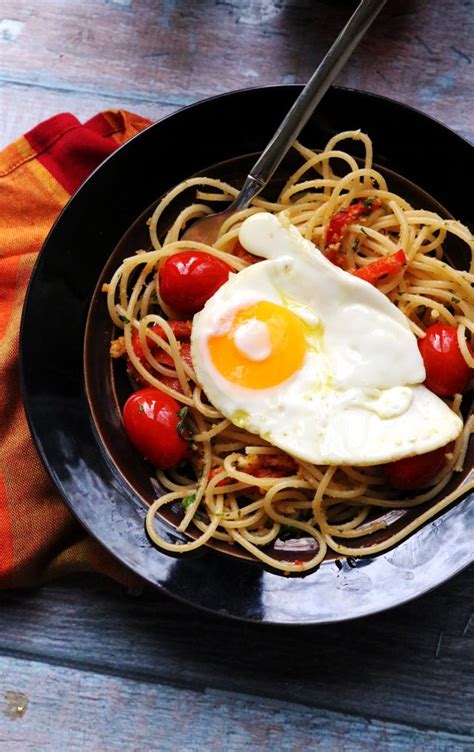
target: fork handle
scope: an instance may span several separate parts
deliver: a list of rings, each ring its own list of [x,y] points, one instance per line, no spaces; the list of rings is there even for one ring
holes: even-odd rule
[[[241,191],[232,204],[232,210],[245,208],[267,183],[310,117],[331,84],[343,67],[363,36],[385,4],[387,0],[362,0],[298,97],[267,146],[250,171]]]

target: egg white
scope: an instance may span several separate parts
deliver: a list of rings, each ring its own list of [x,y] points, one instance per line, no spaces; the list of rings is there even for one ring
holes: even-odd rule
[[[191,343],[193,361],[198,380],[211,403],[232,422],[298,458],[317,464],[373,465],[427,452],[447,444],[458,436],[462,429],[462,422],[445,403],[422,385],[426,373],[415,338],[404,315],[376,288],[336,267],[310,242],[304,239],[295,227],[270,213],[259,213],[248,218],[240,229],[240,242],[249,252],[268,259],[232,275],[194,318]],[[299,317],[304,324],[307,351],[300,369],[284,382],[267,389],[249,389],[228,381],[214,366],[208,348],[209,337],[225,330],[235,313],[260,301],[268,301],[287,308]]]

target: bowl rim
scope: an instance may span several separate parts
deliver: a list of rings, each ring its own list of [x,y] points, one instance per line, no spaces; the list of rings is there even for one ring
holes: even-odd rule
[[[247,92],[271,89],[291,89],[296,91],[302,88],[299,84],[281,85],[276,84],[268,86],[257,86],[234,90],[205,98],[180,109],[151,124],[120,147],[95,169],[68,201],[53,224],[44,242],[33,269],[25,297],[20,326],[19,367],[22,398],[28,423],[36,448],[47,471],[67,505],[85,529],[127,567],[133,569],[117,552],[111,550],[90,524],[79,513],[68,497],[60,478],[52,466],[40,434],[37,430],[35,412],[29,389],[26,362],[28,346],[25,339],[28,311],[37,279],[40,274],[44,258],[44,254],[73,202],[79,202],[83,192],[110,161],[116,159],[119,152],[123,153],[132,142],[142,137],[145,133],[184,112],[199,108],[202,104],[218,103]],[[254,619],[241,615],[226,613],[227,617],[248,622],[261,621],[272,624],[303,625],[343,621],[349,618],[360,618],[392,608],[402,603],[406,603],[442,584],[474,561],[474,552],[470,561],[464,561],[450,571],[444,577],[400,600],[354,615],[321,620],[303,621],[298,622],[266,619]],[[347,87],[331,87],[340,92],[349,92],[385,102],[410,112],[417,118],[421,116],[425,121],[433,123],[451,136],[455,136],[466,148],[473,149],[471,143],[439,121],[410,106],[388,97]],[[220,613],[219,610],[190,600],[168,589],[162,584],[140,572],[139,575],[156,587],[182,602],[213,614]],[[473,501],[472,493],[458,505]]]

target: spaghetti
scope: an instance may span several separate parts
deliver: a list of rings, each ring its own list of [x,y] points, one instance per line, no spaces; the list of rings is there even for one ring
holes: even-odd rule
[[[182,404],[191,438],[191,458],[186,470],[157,471],[157,480],[166,492],[149,507],[145,524],[150,537],[162,550],[184,552],[199,548],[212,539],[241,547],[265,564],[287,573],[311,570],[323,560],[329,548],[338,555],[360,556],[377,553],[393,546],[452,503],[464,491],[456,490],[430,505],[412,521],[381,539],[370,543],[370,536],[388,527],[387,510],[402,510],[431,502],[446,487],[454,472],[462,470],[474,421],[472,416],[464,420],[464,428],[437,477],[410,499],[388,487],[383,467],[316,466],[289,456],[262,439],[232,424],[210,404],[195,377],[191,361],[182,357],[180,342],[168,320],[176,315],[161,298],[156,284],[157,270],[166,257],[189,249],[203,251],[222,260],[237,273],[253,261],[246,253],[237,254],[238,233],[243,220],[255,212],[283,213],[302,235],[324,251],[331,218],[361,200],[374,203],[364,216],[354,217],[334,246],[352,269],[358,270],[403,248],[408,264],[379,282],[378,287],[406,316],[415,335],[422,338],[427,327],[439,321],[456,327],[462,356],[471,369],[474,361],[468,342],[474,333],[474,239],[469,230],[458,221],[443,218],[430,211],[414,209],[406,200],[390,191],[383,176],[372,165],[372,141],[358,130],[334,135],[321,153],[294,143],[302,162],[274,203],[258,197],[250,207],[226,219],[213,246],[179,238],[188,222],[212,212],[207,202],[230,202],[239,191],[222,181],[199,177],[182,182],[161,200],[149,221],[152,248],[125,259],[106,288],[110,317],[124,336],[112,344],[112,355],[126,355],[135,380],[161,390]],[[194,525],[193,538],[184,543],[164,539],[154,527],[154,518],[167,504],[180,505],[184,515],[177,530],[184,532]],[[279,561],[271,551],[275,540],[287,536],[313,538],[311,557],[305,561]],[[197,187],[197,201],[180,212],[161,243],[158,229],[164,212],[186,189]],[[471,258],[469,269],[463,272],[448,265],[443,257],[443,245],[450,234],[468,246]],[[339,147],[345,139],[361,142],[365,152],[362,164]],[[151,341],[169,356],[167,362],[157,359],[150,348]],[[457,414],[461,415],[461,394],[446,401]],[[139,358],[132,345],[132,334],[137,331],[144,358]],[[157,323],[162,328],[158,332],[149,328]]]

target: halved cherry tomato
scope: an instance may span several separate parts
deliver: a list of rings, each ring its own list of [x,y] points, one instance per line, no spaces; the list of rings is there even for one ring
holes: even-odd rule
[[[178,432],[178,425],[181,419],[178,414],[181,406],[176,400],[153,387],[147,387],[136,392],[128,398],[123,409],[123,416],[125,429],[132,443],[139,452],[156,467],[163,469],[174,468],[183,461],[188,451],[188,444]]]
[[[164,302],[175,310],[189,314],[193,314],[201,310],[209,298],[226,282],[231,271],[230,267],[219,259],[207,253],[189,250],[179,253],[167,258],[159,269],[159,291]]]
[[[390,463],[385,466],[385,470],[387,478],[391,486],[400,490],[413,490],[425,485],[440,471],[446,461],[446,454],[452,450],[453,446],[452,443],[447,446],[439,448],[430,452],[406,458]]]
[[[183,362],[187,365],[193,369],[193,364],[191,352],[191,346],[189,342],[182,342],[180,346],[180,354]]]
[[[164,375],[160,375],[159,378],[160,382],[179,393],[183,394],[184,392],[179,379],[173,377],[169,377]]]
[[[191,336],[192,328],[192,320],[182,321],[169,319],[168,323],[175,336],[179,340],[183,340]]]
[[[256,263],[265,259],[260,258],[248,252],[242,245],[238,239],[232,249],[232,255],[236,256],[249,263],[250,264]]]
[[[423,359],[426,371],[425,386],[439,396],[452,396],[457,393],[462,394],[469,388],[472,371],[466,362],[459,347],[456,328],[442,323],[437,323],[427,329],[424,338],[418,341],[419,349]]]
[[[365,266],[351,272],[355,276],[368,282],[373,284],[384,277],[395,274],[407,264],[408,260],[403,250],[400,250],[392,254],[383,257],[372,262]]]
[[[189,342],[184,341],[190,337],[192,325],[192,321],[183,321],[169,320],[168,323],[174,334],[178,340],[183,340],[181,348],[181,354],[188,364],[191,364],[189,350]],[[157,360],[165,365],[174,366],[174,360],[164,351],[160,351],[160,347],[152,338],[147,336],[148,344],[150,350],[152,354]],[[138,331],[134,330],[132,337],[132,346],[135,353],[140,360],[145,364],[146,358],[139,337]],[[166,336],[161,326],[156,324],[149,328],[149,331],[154,333],[166,340]],[[183,350],[185,344],[187,348]]]
[[[146,360],[143,348],[139,337],[138,330],[135,329],[132,334],[132,346],[134,351],[138,358],[142,361]],[[150,337],[147,336],[147,343],[153,356],[154,355],[155,357],[160,348],[158,344]],[[163,331],[159,325],[153,325],[149,330],[154,332],[160,336],[163,336]]]

